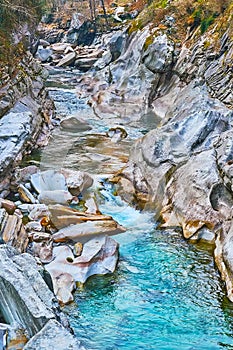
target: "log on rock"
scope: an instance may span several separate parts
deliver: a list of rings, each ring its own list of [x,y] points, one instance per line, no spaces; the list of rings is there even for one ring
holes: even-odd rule
[[[112,219],[110,220],[92,221],[88,221],[81,223],[73,225],[68,226],[62,229],[52,235],[54,242],[65,242],[71,240],[74,242],[78,242],[85,243],[92,238],[101,236],[105,235],[110,236],[118,234],[125,232],[125,228]]]

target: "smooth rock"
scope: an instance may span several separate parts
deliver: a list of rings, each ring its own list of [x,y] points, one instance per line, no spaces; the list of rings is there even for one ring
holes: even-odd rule
[[[65,130],[72,132],[82,132],[87,131],[92,129],[92,127],[85,121],[80,119],[73,116],[63,119],[60,123],[60,126]]]
[[[93,178],[86,172],[79,171],[68,169],[64,169],[64,167],[61,171],[65,178],[67,186],[69,190],[72,195],[77,196],[84,191],[89,188],[93,185]]]
[[[125,232],[125,229],[113,220],[104,220],[100,221],[89,221],[82,223],[71,225],[59,230],[57,233],[53,234],[53,238],[54,242],[65,242],[71,240],[74,242],[78,242],[85,243],[89,240],[95,237],[100,237],[98,236],[106,235],[110,236],[118,234]]]
[[[48,191],[43,191],[39,194],[38,199],[40,203],[43,203],[47,205],[56,203],[63,204],[67,204],[71,201],[73,197],[69,191],[59,190],[54,190],[50,191],[46,190]]]
[[[49,206],[50,214],[50,219],[52,223],[57,229],[61,229],[73,224],[82,223],[88,221],[95,221],[112,220],[112,217],[106,215],[102,215],[98,213],[97,215],[90,214],[79,211],[73,208],[71,208],[64,206],[56,204],[57,205],[51,205]]]
[[[14,202],[11,201],[6,199],[0,198],[0,207],[5,209],[7,212],[7,213],[11,215],[14,214],[15,210],[16,210],[16,206]]]
[[[58,67],[62,67],[72,65],[70,64],[74,63],[76,56],[76,52],[71,52],[67,54],[61,59],[57,65]]]
[[[61,190],[66,191],[68,190],[65,179],[64,175],[57,171],[53,170],[46,170],[48,171],[39,172],[31,176],[31,183],[34,188],[39,194],[43,191],[50,191]]]
[[[52,261],[53,257],[53,242],[50,235],[50,239],[48,240],[44,240],[42,241],[38,240],[34,242],[33,241],[32,250],[34,256],[39,258],[42,263],[46,264]],[[34,238],[34,235],[33,236]]]
[[[92,239],[83,245],[83,250],[81,256],[75,258],[70,248],[66,246],[54,247],[54,254],[55,258],[50,264],[46,265],[46,269],[48,270],[52,277],[53,281],[59,273],[68,273],[73,277],[74,281],[84,283],[87,279],[89,277],[96,274],[102,274],[111,273],[115,270],[118,259],[118,248],[119,246],[117,242],[111,238],[106,236],[101,236],[96,239]]]
[[[44,47],[40,45],[38,48],[37,52],[36,53],[36,58],[37,58],[43,63],[48,62],[51,58],[53,52],[52,51],[50,48],[44,48]]]

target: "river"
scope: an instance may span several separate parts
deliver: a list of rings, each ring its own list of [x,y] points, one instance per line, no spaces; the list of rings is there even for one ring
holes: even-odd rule
[[[77,85],[81,73],[69,71],[59,71],[54,69],[50,73],[48,84],[50,95],[54,98],[58,116],[63,117],[68,115],[80,117],[88,122],[92,129],[80,132],[71,128],[55,128],[50,142],[43,152],[41,167],[46,168],[68,167],[87,171],[97,179],[96,186],[100,209],[105,214],[109,214],[128,229],[125,233],[114,237],[120,244],[120,258],[117,271],[111,275],[91,277],[82,288],[78,288],[75,294],[75,302],[65,308],[75,333],[89,350],[133,350],[137,349],[182,350],[233,349],[233,305],[227,300],[218,272],[214,266],[212,249],[205,246],[191,244],[182,238],[181,232],[173,230],[157,230],[152,213],[144,211],[140,212],[130,207],[118,197],[114,195],[114,188],[106,181],[106,177],[118,170],[126,163],[132,142],[154,126],[150,123],[131,123],[127,119],[115,120],[109,118],[102,120],[91,114],[91,109],[87,104],[87,97],[80,98]],[[129,137],[118,143],[114,143],[106,138],[105,133],[116,124],[125,127]]]

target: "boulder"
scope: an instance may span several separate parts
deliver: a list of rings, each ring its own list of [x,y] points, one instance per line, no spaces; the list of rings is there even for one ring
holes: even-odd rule
[[[102,274],[111,273],[115,270],[118,259],[118,243],[110,237],[104,236],[103,235],[96,239],[92,239],[83,245],[83,249],[81,255],[77,257],[74,256],[72,250],[67,246],[54,247],[54,258],[52,262],[46,265],[46,269],[50,274],[52,278],[55,292],[57,291],[56,295],[59,295],[59,299],[63,304],[73,300],[71,293],[75,286],[74,281],[84,283],[91,276],[97,274]]]
[[[212,230],[217,227],[221,219],[221,217],[217,211],[213,207],[211,200],[211,194],[213,190],[213,186],[220,180],[217,167],[216,168],[215,154],[213,150],[209,150],[191,157],[189,161],[178,169],[171,178],[165,190],[165,198],[163,204],[163,208],[161,212],[162,218],[164,222],[163,227],[182,226],[184,238],[190,238],[204,226]]]
[[[48,171],[38,172],[36,173],[31,176],[31,183],[34,188],[39,194],[43,191],[57,191],[55,190],[62,191],[66,191],[68,190],[65,179],[64,174],[63,176],[60,172],[53,170],[46,170]]]
[[[33,337],[30,340],[24,347],[23,350],[37,350],[50,349],[63,350],[67,349],[72,350],[86,350],[75,337],[65,328],[61,324],[55,320],[51,320]]]
[[[62,229],[52,235],[54,242],[66,242],[70,240],[74,242],[78,242],[85,243],[89,241],[90,239],[98,237],[104,235],[110,236],[118,234],[125,232],[125,229],[115,221],[113,219],[109,220],[88,221],[76,224],[70,225]]]
[[[63,67],[68,66],[74,63],[76,57],[76,53],[75,52],[71,52],[67,54],[58,62],[57,66],[59,67]]]
[[[49,48],[44,48],[44,46],[40,45],[39,46],[36,53],[35,57],[39,59],[42,63],[49,62],[51,59],[53,51]]]
[[[64,118],[60,123],[60,126],[61,128],[70,132],[82,132],[87,131],[92,129],[92,127],[85,121],[73,116],[69,116],[71,117]]]
[[[22,325],[27,331],[30,337],[36,334],[50,319],[54,319],[55,315],[52,310],[56,305],[53,294],[49,290],[47,286],[37,270],[37,266],[33,257],[26,253],[19,255],[15,249],[5,245],[0,245],[0,310],[6,322],[10,324],[16,322]]]
[[[86,172],[79,171],[68,169],[63,168],[61,171],[65,178],[67,186],[69,190],[72,195],[77,196],[81,193],[82,193],[93,185],[93,178]]]
[[[49,206],[50,216],[50,220],[53,225],[59,230],[68,226],[89,221],[97,221],[112,220],[112,216],[102,215],[98,213],[96,215],[94,214],[79,211],[73,208],[69,208],[69,207],[56,204],[57,205],[51,205]]]
[[[67,204],[71,201],[73,197],[70,193],[69,191],[61,190],[49,190],[45,191],[45,190],[39,194],[38,199],[40,203],[43,203],[47,205],[52,204],[58,203],[61,204]]]

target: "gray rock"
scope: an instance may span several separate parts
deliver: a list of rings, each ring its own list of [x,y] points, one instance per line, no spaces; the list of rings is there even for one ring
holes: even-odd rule
[[[55,320],[51,320],[42,328],[40,332],[39,332],[24,346],[23,350],[39,350],[37,349],[44,350],[52,349],[61,350],[85,350],[85,349],[76,338],[72,335],[59,323]]]
[[[31,183],[35,190],[39,193],[43,192],[44,191],[68,191],[64,175],[57,171],[53,170],[46,170],[48,171],[39,172],[32,175],[31,176]]]
[[[42,63],[49,62],[47,61],[51,60],[52,55],[53,51],[49,48],[44,48],[44,46],[40,45],[39,46],[35,57],[39,59]]]
[[[142,61],[148,69],[154,73],[163,73],[167,71],[171,70],[172,64],[173,64],[174,48],[174,43],[168,39],[166,35],[162,35],[155,37],[155,38],[152,44],[150,44],[144,53],[142,57]]]
[[[70,64],[74,63],[76,56],[76,52],[71,52],[67,54],[61,59],[57,65],[58,67],[62,67],[72,65]]]
[[[125,31],[118,31],[112,36],[109,42],[109,47],[112,58],[111,60],[114,61],[120,56],[123,51],[126,41],[126,34],[123,32]]]
[[[23,326],[28,332],[29,336],[35,335],[50,319],[54,319],[55,317],[52,307],[56,305],[53,295],[50,291],[37,270],[37,267],[34,258],[28,254],[18,255],[14,249],[5,245],[0,245],[0,309],[5,320],[10,324],[14,322],[17,322]]]

